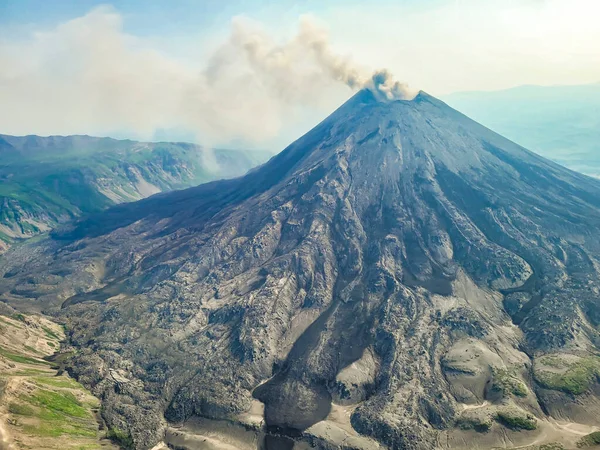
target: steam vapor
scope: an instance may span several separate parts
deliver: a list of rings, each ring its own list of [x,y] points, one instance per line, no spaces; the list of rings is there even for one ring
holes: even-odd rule
[[[380,100],[409,99],[415,96],[405,85],[394,81],[386,70],[371,74],[346,57],[336,54],[331,47],[327,31],[312,17],[301,17],[297,33],[286,41],[278,42],[257,24],[243,17],[233,19],[230,35],[211,55],[202,69],[198,70],[199,62],[185,63],[150,49],[144,42],[122,31],[122,16],[110,7],[100,7],[83,16],[64,23],[47,32],[37,32],[25,41],[0,40],[0,59],[4,62],[0,74],[0,103],[12,106],[0,113],[3,132],[15,134],[112,134],[120,132],[135,133],[139,138],[150,139],[157,130],[182,130],[195,133],[199,141],[211,145],[237,141],[263,143],[281,134],[282,127],[304,115],[327,113],[347,95],[339,86],[343,84],[354,90],[370,88]]]

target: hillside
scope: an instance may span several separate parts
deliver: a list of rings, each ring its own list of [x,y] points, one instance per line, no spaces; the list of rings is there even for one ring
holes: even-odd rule
[[[60,357],[54,362],[50,362],[55,354],[60,351],[60,341],[64,339],[64,333],[61,327],[46,318],[14,313],[6,315],[0,314],[0,450],[32,449],[71,449],[75,450],[114,449],[119,448],[106,438],[107,432],[103,427],[99,413],[100,404],[98,399],[91,395],[85,388],[68,376],[60,366]],[[0,306],[1,313],[9,310]]]
[[[184,188],[219,178],[228,178],[240,175],[268,158],[267,152],[247,152],[232,150],[208,150],[196,145],[181,143],[150,143],[83,136],[19,137],[0,135],[0,252],[16,239],[26,238],[51,229],[58,224],[89,213],[100,211],[116,203],[138,200],[158,192]]]
[[[465,92],[453,94],[442,97],[450,105],[497,132],[532,150],[569,168],[596,177],[600,177],[600,83],[596,84],[576,86],[523,86],[507,90],[488,92]]]

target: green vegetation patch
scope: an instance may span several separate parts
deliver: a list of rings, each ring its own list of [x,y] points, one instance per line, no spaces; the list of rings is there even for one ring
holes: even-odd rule
[[[0,347],[0,355],[14,362],[25,364],[30,364],[45,365],[48,364],[44,361],[29,357],[20,355],[14,354]]]
[[[534,445],[521,448],[524,450],[565,450],[565,448],[563,444],[556,442],[552,442],[554,443],[549,443],[538,445]]]
[[[565,447],[560,443],[546,443],[548,444],[543,444],[537,447],[537,450],[565,450]]]
[[[129,433],[119,429],[120,428],[110,428],[107,434],[107,438],[118,444],[122,448],[126,450],[131,450],[135,448],[133,440]]]
[[[600,377],[600,358],[593,356],[579,359],[578,361],[566,361],[554,356],[544,357],[539,361],[544,365],[556,368],[564,369],[564,372],[558,373],[540,369],[534,371],[534,375],[537,382],[544,387],[548,389],[562,391],[574,395],[579,395],[587,391],[592,383]]]
[[[478,432],[486,432],[490,430],[492,424],[490,420],[476,417],[460,417],[456,422],[456,426],[461,429],[466,430],[474,430]]]
[[[580,448],[589,447],[600,445],[600,431],[596,432],[594,432],[585,436],[578,441],[577,446],[578,447]]]
[[[6,243],[11,244],[13,240],[12,239],[10,236],[5,233],[1,232],[0,233],[0,241],[2,241]]]
[[[565,448],[563,444],[556,442],[552,443],[549,443],[524,447],[523,450],[565,450]]]
[[[49,338],[59,340],[60,342],[60,337],[48,327],[42,326],[42,329]]]
[[[69,378],[63,377],[45,377],[39,376],[34,378],[34,380],[37,384],[41,384],[54,387],[61,388],[79,389],[83,389],[83,386],[76,381]]]
[[[56,392],[47,390],[39,389],[31,395],[26,397],[28,402],[48,409],[52,411],[59,412],[74,417],[82,418],[89,417],[89,413],[81,404],[71,392]]]
[[[50,372],[43,370],[30,368],[26,368],[18,371],[14,373],[14,375],[19,376],[27,376],[36,375],[49,374]]]
[[[8,409],[9,413],[22,416],[34,416],[36,412],[31,406],[19,403],[11,402],[8,407]]]
[[[497,412],[497,420],[501,423],[508,428],[515,430],[535,430],[537,427],[537,420],[531,415],[523,416],[519,415],[509,412]]]
[[[32,394],[20,396],[20,403],[10,403],[9,410],[12,414],[39,419],[39,422],[33,423],[26,421],[23,425],[23,430],[26,434],[43,437],[56,437],[67,435],[96,438],[98,434],[97,424],[89,411],[69,392],[57,392],[39,389]]]
[[[498,392],[502,392],[503,395],[514,395],[520,397],[526,397],[529,391],[526,385],[512,373],[508,370],[504,369],[494,369],[493,378],[492,390]]]

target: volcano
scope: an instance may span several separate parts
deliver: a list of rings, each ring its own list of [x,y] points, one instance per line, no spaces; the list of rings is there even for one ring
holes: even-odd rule
[[[316,448],[386,448],[395,449],[478,448],[532,441],[556,419],[591,426],[600,418],[600,182],[552,163],[489,130],[422,91],[412,100],[381,101],[370,90],[362,90],[307,134],[266,163],[240,178],[215,182],[118,206],[53,233],[50,238],[11,249],[0,263],[0,298],[14,307],[50,313],[65,322],[73,351],[65,361],[69,370],[101,397],[106,423],[130,434],[137,448],[150,448],[162,439],[168,427],[194,416],[252,427],[267,435],[267,448],[289,448],[305,438]],[[346,424],[332,426],[332,413],[344,411]],[[258,404],[265,423],[248,421]]]

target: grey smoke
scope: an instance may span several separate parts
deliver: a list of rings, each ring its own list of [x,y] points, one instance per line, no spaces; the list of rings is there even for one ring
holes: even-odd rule
[[[409,85],[395,80],[390,72],[385,69],[375,72],[365,85],[365,87],[373,91],[380,100],[413,100],[418,91],[409,87]]]
[[[278,44],[268,36],[254,30],[242,21],[235,22],[229,44],[240,53],[263,80],[273,79],[276,93],[287,99],[298,93],[303,93],[314,89],[319,79],[330,79],[344,84],[353,90],[367,88],[373,91],[381,100],[408,99],[414,98],[415,92],[407,85],[394,80],[392,74],[385,69],[370,73],[349,58],[338,54],[332,49],[327,31],[310,16],[303,16],[300,20],[298,33],[289,41]],[[223,53],[228,51],[223,49],[214,56],[215,63],[211,69],[211,73],[220,71],[218,65],[224,62]],[[299,71],[300,66],[307,63],[312,64],[311,71]],[[296,97],[301,102],[304,95]]]

